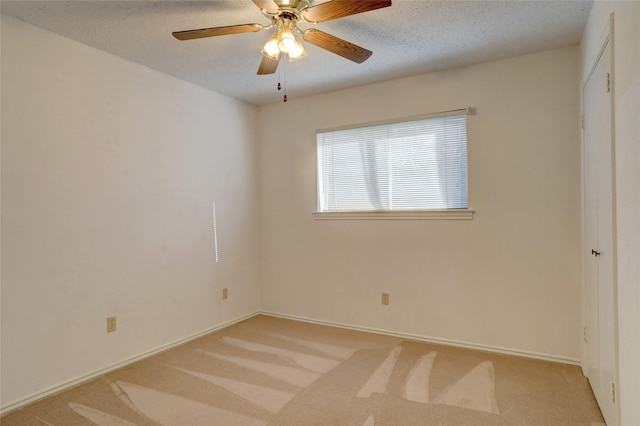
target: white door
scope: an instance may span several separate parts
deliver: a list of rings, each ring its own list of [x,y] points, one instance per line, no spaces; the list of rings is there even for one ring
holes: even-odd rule
[[[610,48],[608,40],[599,59],[583,90],[584,134],[584,154],[585,180],[584,184],[585,214],[585,245],[586,253],[585,278],[586,324],[587,374],[597,400],[608,425],[616,425],[615,385],[616,369],[616,339],[614,286],[614,236],[613,163],[611,129]]]

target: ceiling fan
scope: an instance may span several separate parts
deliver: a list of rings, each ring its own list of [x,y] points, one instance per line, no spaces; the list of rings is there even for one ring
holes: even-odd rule
[[[225,35],[259,31],[276,27],[275,33],[268,38],[261,52],[263,56],[257,72],[258,75],[273,74],[277,69],[281,54],[285,54],[291,62],[307,55],[302,43],[295,37],[296,32],[307,42],[357,63],[362,63],[372,55],[371,51],[314,28],[303,30],[298,28],[297,23],[302,22],[314,24],[391,6],[392,0],[332,0],[312,6],[310,0],[252,0],[260,9],[264,16],[272,22],[267,26],[254,23],[172,32],[173,36],[179,40],[186,40]]]

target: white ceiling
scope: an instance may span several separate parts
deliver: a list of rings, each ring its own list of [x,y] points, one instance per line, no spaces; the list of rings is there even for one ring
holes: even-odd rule
[[[360,65],[311,45],[305,44],[309,56],[285,66],[289,99],[365,84],[383,81],[439,70],[559,48],[579,43],[593,0],[528,1],[524,0],[489,1],[422,1],[394,0],[391,7],[317,24],[319,29],[373,51],[373,56]],[[271,30],[179,42],[170,35],[174,31],[249,23],[270,23],[250,0],[184,1],[13,1],[1,0],[0,12],[85,44],[230,96],[258,105],[281,101],[282,93],[275,90],[279,75],[257,76],[256,72],[261,59],[260,51]],[[300,28],[305,29],[312,25],[301,23]]]

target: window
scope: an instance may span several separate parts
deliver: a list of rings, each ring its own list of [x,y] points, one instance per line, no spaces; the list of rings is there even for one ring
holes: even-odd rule
[[[318,190],[318,212],[373,212],[420,211],[455,209],[468,209],[467,170],[466,110],[457,110],[454,115],[443,116],[339,130],[317,132]]]

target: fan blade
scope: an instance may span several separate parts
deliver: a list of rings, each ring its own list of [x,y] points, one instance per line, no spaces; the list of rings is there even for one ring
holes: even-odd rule
[[[259,31],[264,28],[261,24],[253,23],[251,24],[247,24],[228,26],[210,28],[173,32],[172,35],[179,40],[188,40],[208,37],[225,35]]]
[[[261,10],[265,10],[267,12],[271,14],[276,14],[279,12],[279,8],[277,4],[275,4],[273,0],[252,0],[255,5],[258,6]]]
[[[311,22],[321,22],[344,17],[369,11],[391,6],[392,0],[331,0],[308,8],[303,15],[304,20]]]
[[[357,63],[361,63],[368,59],[372,54],[373,52],[329,34],[316,29],[308,29],[303,36],[305,41]]]
[[[271,74],[275,73],[279,63],[279,61],[268,57],[263,55],[262,60],[259,66],[257,73],[259,75],[264,75]]]

